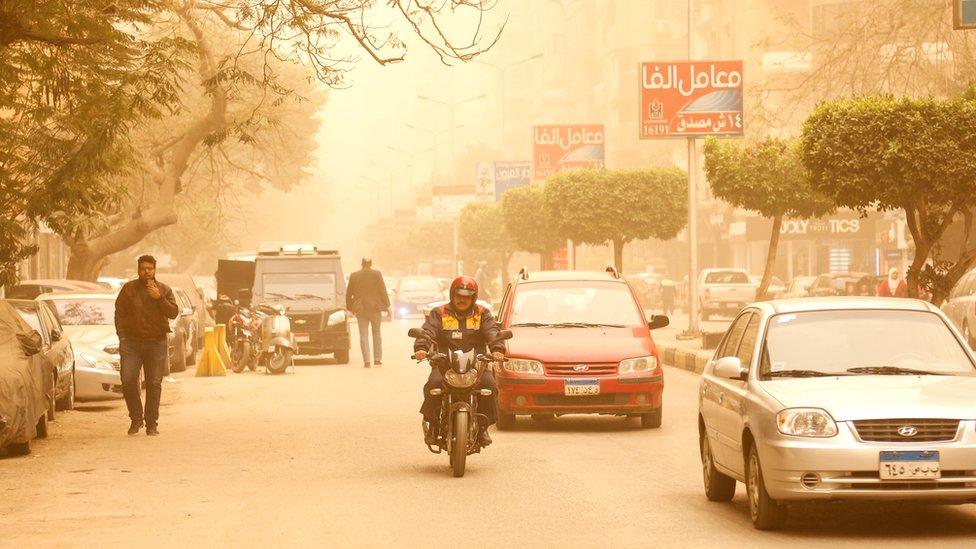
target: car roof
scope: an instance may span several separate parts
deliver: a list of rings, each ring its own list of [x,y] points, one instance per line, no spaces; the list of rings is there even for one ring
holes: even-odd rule
[[[26,299],[6,299],[2,300],[15,306],[38,307],[38,303],[34,300]]]
[[[518,283],[527,283],[543,281],[617,281],[625,283],[622,278],[617,278],[605,271],[538,271],[534,272],[528,272],[527,279],[517,279]]]
[[[52,293],[42,294],[35,299],[40,300],[73,299],[117,299],[117,294],[115,293],[78,292],[54,292]]]
[[[103,286],[93,282],[69,279],[31,279],[29,280],[22,280],[16,285],[39,285],[62,286],[68,286],[78,288],[103,288]]]
[[[841,296],[832,296],[830,297],[810,297],[774,300],[755,303],[751,305],[767,311],[772,314],[837,310],[878,310],[937,311],[935,307],[929,303],[918,299],[879,297]]]

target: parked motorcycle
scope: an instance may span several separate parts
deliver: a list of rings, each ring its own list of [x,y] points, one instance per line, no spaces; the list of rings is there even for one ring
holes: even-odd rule
[[[485,418],[484,414],[478,414],[478,396],[491,396],[491,389],[480,389],[480,381],[484,372],[493,363],[493,357],[481,354],[475,356],[473,351],[466,353],[455,351],[445,354],[438,351],[436,343],[428,333],[418,328],[412,328],[407,332],[410,337],[427,340],[430,344],[429,364],[440,369],[443,378],[442,387],[431,390],[431,395],[441,395],[441,409],[439,415],[439,431],[440,435],[437,448],[429,446],[429,450],[434,453],[447,452],[454,477],[464,476],[467,455],[479,453],[482,448],[478,431],[481,418]],[[512,338],[512,331],[504,330],[499,333],[498,341]]]
[[[274,307],[262,305],[257,308],[263,316],[260,327],[260,341],[257,354],[257,362],[265,366],[268,372],[272,374],[282,374],[292,363],[295,347],[294,339],[291,330],[290,319],[286,316],[282,307]]]
[[[228,328],[232,342],[230,347],[231,367],[235,373],[240,373],[247,369],[255,371],[257,367],[262,317],[258,312],[242,306],[238,306],[237,310],[228,324]]]

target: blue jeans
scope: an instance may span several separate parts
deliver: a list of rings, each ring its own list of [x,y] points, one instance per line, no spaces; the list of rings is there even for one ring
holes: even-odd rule
[[[370,348],[368,336],[369,328],[371,324],[373,343],[373,354],[374,362],[382,362],[381,322],[382,312],[363,312],[356,315],[358,325],[360,345],[364,363],[370,363]]]
[[[123,393],[131,421],[145,420],[147,424],[155,425],[158,421],[162,379],[167,360],[168,345],[166,340],[140,340],[125,338],[120,340],[121,376]],[[145,372],[146,394],[145,410],[143,410],[139,380],[140,369]]]

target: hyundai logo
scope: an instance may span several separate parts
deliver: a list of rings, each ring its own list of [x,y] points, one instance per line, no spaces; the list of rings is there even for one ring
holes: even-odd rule
[[[587,364],[578,364],[573,367],[573,371],[579,372],[583,372],[588,371],[589,367]]]
[[[911,437],[915,436],[918,432],[917,428],[913,426],[901,426],[897,431],[898,434],[904,437]]]

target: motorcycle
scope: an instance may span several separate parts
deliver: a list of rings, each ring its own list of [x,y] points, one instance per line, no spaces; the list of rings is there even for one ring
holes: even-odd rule
[[[228,324],[232,344],[230,349],[231,367],[235,373],[240,373],[247,369],[255,372],[258,362],[258,346],[260,342],[260,332],[262,324],[262,317],[258,312],[242,306],[238,306],[237,311]]]
[[[431,390],[431,396],[442,396],[438,422],[440,434],[437,447],[427,446],[430,451],[437,454],[447,451],[454,478],[464,476],[467,456],[481,451],[478,420],[486,416],[478,413],[478,396],[491,396],[491,389],[480,389],[480,381],[484,372],[495,360],[490,356],[480,354],[475,356],[473,351],[466,353],[455,351],[446,354],[438,352],[435,340],[426,332],[418,328],[412,328],[407,332],[410,337],[427,340],[430,344],[429,365],[440,369],[443,379],[442,386]],[[512,331],[502,330],[496,342],[512,338]]]
[[[285,315],[282,307],[273,307],[265,305],[257,307],[263,316],[260,326],[260,339],[256,361],[264,366],[270,374],[283,374],[291,364],[295,350],[295,345],[291,330],[290,319]]]

